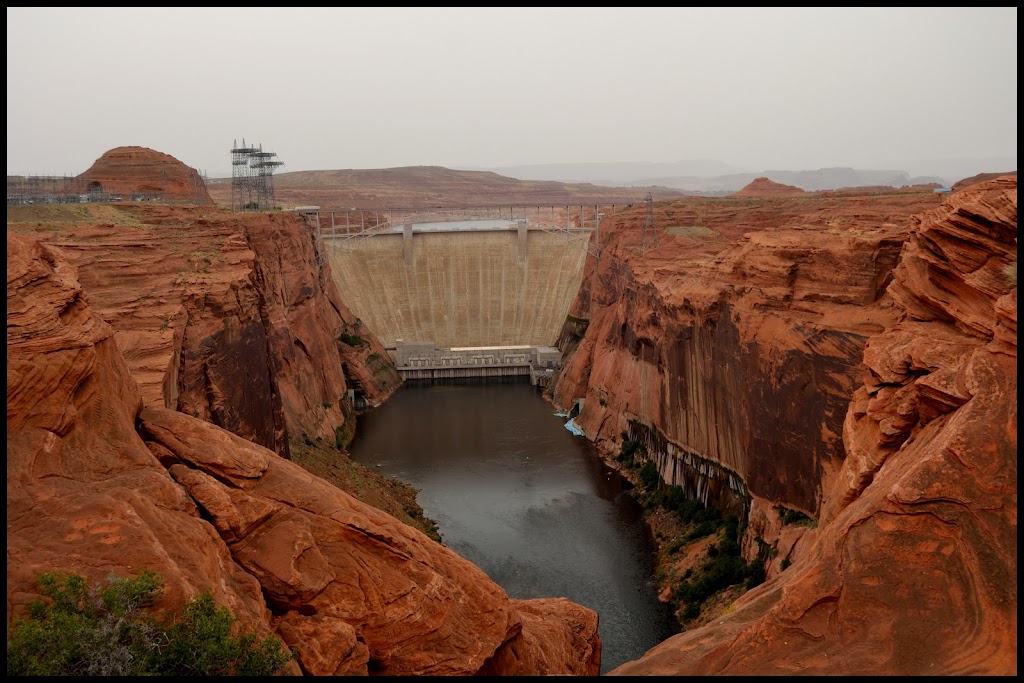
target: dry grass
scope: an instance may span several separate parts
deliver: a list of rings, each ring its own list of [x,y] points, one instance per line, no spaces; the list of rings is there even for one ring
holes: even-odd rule
[[[61,230],[84,224],[106,224],[118,226],[137,226],[142,225],[135,216],[128,212],[111,205],[99,204],[46,204],[44,205],[13,205],[7,207],[7,223],[9,229],[44,226],[49,230]]]

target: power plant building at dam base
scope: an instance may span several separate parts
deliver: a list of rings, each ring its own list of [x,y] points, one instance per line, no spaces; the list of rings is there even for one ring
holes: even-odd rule
[[[363,237],[324,236],[324,248],[339,290],[352,311],[372,330],[386,347],[395,347],[399,341],[429,343],[439,349],[457,347],[549,347],[554,344],[581,284],[587,249],[588,230],[573,234],[525,226],[523,221],[480,221],[488,224],[481,228],[463,221],[447,226],[443,223],[408,224]]]

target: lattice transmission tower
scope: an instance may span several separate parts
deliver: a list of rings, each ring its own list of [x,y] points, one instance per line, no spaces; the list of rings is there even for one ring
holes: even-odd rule
[[[247,146],[244,139],[240,147],[235,140],[231,150],[232,160],[232,208],[236,210],[273,210],[275,200],[273,182],[273,172],[284,163],[275,159],[276,153],[263,151],[262,146]]]
[[[645,209],[645,220],[642,233],[641,246],[641,251],[646,251],[649,249],[658,247],[658,234],[654,219],[653,208],[653,199],[651,193],[648,193],[644,199]]]

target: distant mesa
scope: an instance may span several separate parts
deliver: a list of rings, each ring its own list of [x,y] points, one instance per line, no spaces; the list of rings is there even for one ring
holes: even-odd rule
[[[85,193],[112,195],[126,200],[142,197],[164,201],[185,201],[200,204],[212,205],[213,201],[208,193],[205,182],[199,172],[170,155],[140,146],[124,146],[111,149],[105,153],[87,170],[75,179]]]
[[[755,179],[743,188],[731,195],[737,197],[766,197],[796,195],[802,195],[807,194],[804,190],[798,187],[783,184],[773,181],[766,177],[760,177]]]
[[[834,197],[857,194],[861,195],[866,194],[918,193],[930,191],[940,191],[944,187],[938,182],[927,182],[917,184],[897,186],[885,185],[877,185],[842,187],[831,190],[818,190],[813,193],[820,197]]]

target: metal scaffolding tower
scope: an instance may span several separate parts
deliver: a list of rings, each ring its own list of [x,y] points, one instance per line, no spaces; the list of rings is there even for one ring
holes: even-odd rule
[[[645,209],[645,220],[643,228],[641,243],[641,251],[646,251],[651,248],[658,248],[658,235],[653,213],[653,199],[651,193],[648,193],[644,199]]]
[[[276,153],[263,151],[262,146],[247,146],[244,139],[240,147],[235,140],[231,150],[232,160],[232,208],[236,210],[269,210],[274,208],[275,200],[273,182],[273,172],[284,163],[275,159]]]
[[[73,176],[17,176],[7,175],[7,204],[41,204],[79,202],[79,184]]]

